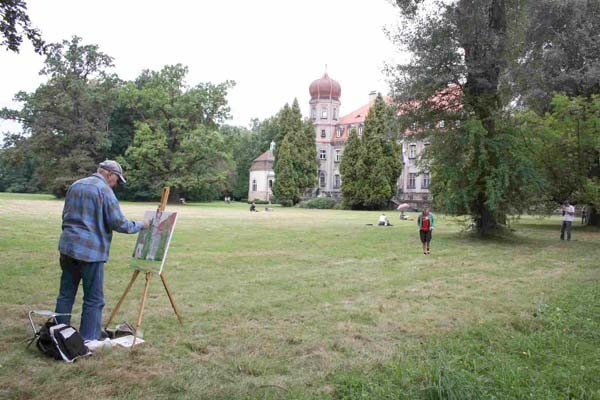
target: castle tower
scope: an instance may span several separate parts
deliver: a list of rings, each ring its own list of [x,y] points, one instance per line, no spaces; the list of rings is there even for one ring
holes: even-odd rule
[[[318,174],[318,192],[334,194],[339,191],[339,176],[339,163],[334,160],[335,149],[335,132],[339,117],[341,89],[340,84],[336,81],[331,79],[326,72],[323,77],[312,82],[309,87],[309,91],[311,98],[309,103],[310,107],[310,114],[315,130],[315,139],[318,157],[320,162]],[[338,178],[334,179],[337,171]]]

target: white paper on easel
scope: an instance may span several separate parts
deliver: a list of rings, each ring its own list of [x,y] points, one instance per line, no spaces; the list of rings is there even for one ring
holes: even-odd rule
[[[123,336],[118,338],[112,339],[111,340],[111,344],[113,345],[117,345],[128,348],[134,346],[133,342],[134,336],[132,335],[126,335],[128,336]],[[135,343],[135,345],[139,345],[145,341],[139,338],[136,338]]]

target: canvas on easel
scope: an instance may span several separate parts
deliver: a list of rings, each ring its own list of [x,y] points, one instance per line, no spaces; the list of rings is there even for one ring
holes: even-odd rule
[[[146,211],[144,215],[144,219],[152,221],[149,227],[141,230],[138,235],[132,256],[131,268],[144,270],[161,274],[165,263],[167,253],[174,230],[177,218],[177,213],[164,211]]]
[[[151,275],[156,274],[160,277],[167,294],[172,307],[177,317],[180,324],[183,324],[183,320],[176,306],[172,295],[167,285],[163,270],[168,250],[175,226],[177,214],[173,212],[164,212],[169,194],[169,188],[167,187],[162,190],[161,202],[156,212],[147,211],[144,218],[152,220],[148,228],[140,230],[132,256],[131,267],[134,271],[131,279],[123,294],[111,314],[104,328],[107,329],[141,270],[145,272],[146,281],[138,314],[137,322],[131,345],[132,350],[134,345],[138,343],[137,338],[142,319],[142,315],[147,297]]]

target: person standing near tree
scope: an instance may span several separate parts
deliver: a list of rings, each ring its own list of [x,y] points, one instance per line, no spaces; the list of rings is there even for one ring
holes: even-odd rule
[[[420,240],[422,244],[423,250],[423,254],[430,254],[430,244],[432,237],[432,232],[435,226],[435,220],[434,215],[430,212],[428,203],[423,206],[422,212],[418,215],[417,222],[419,229]]]
[[[575,210],[574,206],[571,205],[567,199],[561,208],[563,217],[563,222],[562,222],[560,238],[562,240],[564,240],[565,232],[567,233],[567,240],[570,241],[571,239],[571,233],[572,223],[574,219]]]
[[[81,335],[89,349],[93,350],[103,345],[101,340],[102,322],[102,310],[105,304],[103,291],[104,265],[108,259],[113,231],[132,234],[148,227],[150,221],[130,221],[123,214],[113,190],[119,182],[126,183],[121,166],[116,161],[108,160],[100,163],[96,173],[73,183],[69,188],[66,196],[62,216],[62,231],[59,242],[60,264],[62,270],[59,293],[56,302],[56,313],[71,314],[80,281],[83,287],[83,303],[80,328]],[[70,315],[56,317],[59,323],[70,324]]]

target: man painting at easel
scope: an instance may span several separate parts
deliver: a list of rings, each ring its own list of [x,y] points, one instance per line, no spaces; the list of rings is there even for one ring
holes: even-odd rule
[[[106,160],[100,164],[95,174],[77,181],[71,185],[66,195],[62,218],[62,233],[59,241],[60,263],[62,271],[59,293],[56,304],[56,312],[70,314],[74,303],[80,281],[82,281],[84,294],[80,330],[81,335],[91,351],[101,346],[102,312],[104,305],[103,283],[104,271],[104,264],[108,259],[112,235],[112,231],[131,234],[136,233],[149,225],[149,221],[130,221],[123,214],[113,190],[119,182],[126,183],[121,166],[116,161]],[[70,316],[56,317],[59,323],[70,324]]]

